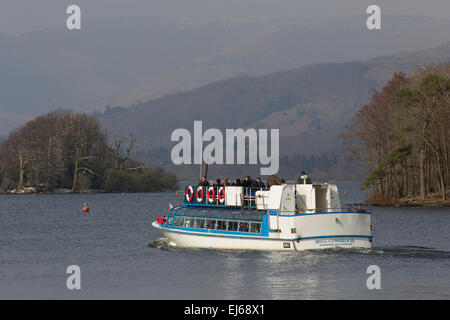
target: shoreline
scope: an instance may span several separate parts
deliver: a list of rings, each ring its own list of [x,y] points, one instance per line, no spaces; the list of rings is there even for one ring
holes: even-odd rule
[[[74,191],[70,189],[58,189],[51,191],[38,191],[28,192],[30,191],[22,192],[3,192],[5,191],[0,192],[0,195],[13,195],[11,196],[20,195],[57,195],[80,194],[114,194],[135,193],[149,193],[172,192],[177,192],[172,190],[149,191],[145,192],[123,191],[111,192],[100,189],[89,189]]]
[[[447,197],[447,200],[442,200],[441,196],[433,195],[425,198],[426,199],[421,199],[417,197],[410,198],[390,199],[385,200],[373,201],[368,200],[363,204],[370,206],[382,206],[405,207],[450,207],[450,197]]]
[[[450,203],[449,201],[443,202],[429,202],[431,203],[425,202],[401,202],[397,201],[397,202],[394,201],[392,202],[376,203],[372,202],[368,202],[364,204],[365,206],[382,207],[442,207],[442,208],[446,207],[450,207]]]
[[[15,195],[26,195],[49,194],[87,194],[106,193],[104,190],[100,189],[85,189],[74,191],[71,190],[73,189],[60,188],[49,191],[43,191],[33,187],[28,187],[30,188],[26,188],[19,190],[14,189],[12,190],[4,191],[0,191],[0,194]]]

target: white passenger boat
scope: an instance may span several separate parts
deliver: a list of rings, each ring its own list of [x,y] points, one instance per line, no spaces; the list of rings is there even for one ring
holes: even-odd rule
[[[233,249],[244,250],[272,250],[293,251],[311,249],[320,249],[336,247],[349,248],[372,248],[371,221],[371,213],[364,210],[343,210],[340,204],[337,186],[332,184],[298,184],[294,185],[275,185],[269,189],[252,189],[232,186],[222,187],[202,187],[186,186],[183,205],[169,209],[168,215],[157,219],[152,225],[162,231],[170,246],[192,248]]]

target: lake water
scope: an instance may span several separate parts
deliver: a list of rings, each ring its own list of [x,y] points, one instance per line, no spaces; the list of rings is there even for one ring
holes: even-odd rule
[[[337,250],[294,252],[247,252],[176,249],[165,247],[159,231],[150,226],[157,216],[166,215],[168,204],[181,204],[182,197],[172,193],[69,195],[0,195],[0,299],[256,299],[450,299],[450,208],[408,208],[372,207],[374,248],[370,250]],[[353,183],[338,183],[342,203],[362,202],[365,195]],[[68,290],[66,285],[68,265],[78,265],[81,270],[81,290]],[[367,267],[371,265],[378,265],[381,271],[381,289],[368,290],[366,283],[368,276]],[[83,213],[80,209],[85,201],[90,205],[90,213]]]

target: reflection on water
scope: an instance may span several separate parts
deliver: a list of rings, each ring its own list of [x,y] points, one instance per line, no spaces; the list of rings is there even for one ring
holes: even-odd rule
[[[244,288],[242,287],[248,285],[248,281],[245,280],[250,276],[247,274],[249,270],[247,266],[248,262],[245,256],[241,256],[242,253],[237,253],[233,254],[231,253],[226,255],[226,259],[224,259],[224,267],[222,270],[222,274],[218,274],[219,278],[222,277],[223,280],[218,282],[218,290],[222,292],[225,298],[232,300],[239,299]]]
[[[293,252],[289,253],[281,252],[273,252],[267,261],[267,265],[272,267],[269,273],[264,274],[267,285],[265,290],[271,293],[270,299],[291,299],[293,291],[300,293],[302,298],[309,299],[317,298],[321,280],[316,272],[313,271],[321,261],[320,255],[311,254],[310,252],[303,253]],[[327,290],[332,290],[333,283],[329,283]]]
[[[396,290],[389,290],[390,286],[386,286],[385,290],[380,292],[372,291],[366,288],[367,275],[366,270],[369,265],[374,264],[372,257],[382,257],[380,261],[399,260],[404,266],[404,270],[399,269],[400,274],[407,273],[409,268],[407,260],[411,260],[412,264],[418,263],[416,259],[428,259],[441,261],[449,267],[450,251],[434,250],[428,247],[415,246],[393,247],[368,248],[330,248],[322,250],[309,250],[298,252],[270,252],[266,251],[206,250],[211,254],[221,258],[222,266],[216,270],[218,298],[231,300],[240,299],[288,299],[337,299],[348,298],[357,299],[374,298],[378,299],[391,298],[398,298]],[[440,283],[427,286],[443,293],[442,297],[449,297],[444,288],[448,288],[450,284],[446,284],[434,273],[434,279],[429,279]],[[171,248],[185,253],[202,251],[198,249],[187,249]],[[419,292],[410,292],[405,294],[404,298],[415,298]],[[168,241],[158,241],[164,245],[157,247],[163,250]],[[386,279],[394,280],[397,276],[387,275]],[[361,265],[361,259],[366,262]]]

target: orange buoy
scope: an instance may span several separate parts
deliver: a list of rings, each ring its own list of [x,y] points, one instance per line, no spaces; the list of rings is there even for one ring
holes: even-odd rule
[[[122,196],[126,195],[124,194],[126,193],[121,193]]]
[[[346,190],[345,192],[344,190],[344,194],[347,194]]]
[[[33,193],[32,196],[36,196],[36,193]]]
[[[85,212],[89,212],[89,208],[86,203],[85,203],[83,207],[82,206],[82,211]]]
[[[177,191],[176,196],[179,196],[179,193]]]

